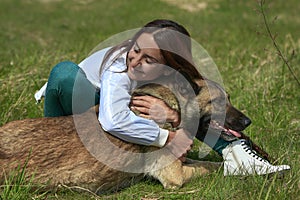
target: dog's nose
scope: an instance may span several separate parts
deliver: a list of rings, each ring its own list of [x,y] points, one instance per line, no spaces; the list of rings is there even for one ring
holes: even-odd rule
[[[244,121],[245,128],[246,127],[248,127],[252,122],[249,118],[245,118]]]

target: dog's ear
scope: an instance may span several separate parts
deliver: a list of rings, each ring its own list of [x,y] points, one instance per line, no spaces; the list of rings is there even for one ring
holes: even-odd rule
[[[200,89],[206,86],[207,86],[206,79],[197,79],[193,81],[198,85],[198,86]]]

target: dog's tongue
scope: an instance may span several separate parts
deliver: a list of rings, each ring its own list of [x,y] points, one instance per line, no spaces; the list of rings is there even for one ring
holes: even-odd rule
[[[228,129],[228,133],[229,132],[233,135],[239,138],[240,136],[241,138],[241,134],[238,132],[231,129]]]

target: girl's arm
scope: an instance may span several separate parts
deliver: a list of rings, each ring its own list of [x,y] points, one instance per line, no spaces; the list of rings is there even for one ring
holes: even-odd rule
[[[138,144],[147,145],[151,145],[160,147],[164,146],[168,138],[169,132],[164,129],[160,129],[158,125],[152,120],[145,119],[141,117],[137,116],[130,110],[129,105],[131,97],[130,94],[132,87],[132,82],[129,78],[125,72],[120,73],[116,73],[113,65],[108,70],[104,71],[101,80],[100,99],[99,114],[98,118],[104,130],[119,138],[129,142]]]

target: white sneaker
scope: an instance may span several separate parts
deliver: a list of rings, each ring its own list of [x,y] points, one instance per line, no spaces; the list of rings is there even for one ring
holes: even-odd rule
[[[275,166],[271,164],[266,160],[258,156],[250,147],[246,142],[246,140],[238,140],[233,142],[224,149],[222,151],[224,162],[224,176],[233,175],[248,175],[255,174],[260,175],[273,173],[291,169],[289,165],[283,165]]]

